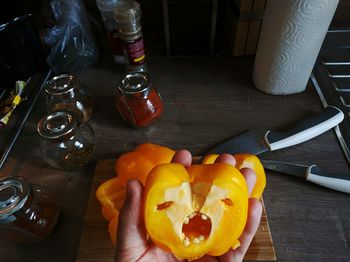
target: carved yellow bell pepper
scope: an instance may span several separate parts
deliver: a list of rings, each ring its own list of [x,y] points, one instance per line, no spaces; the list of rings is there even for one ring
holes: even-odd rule
[[[180,164],[173,163],[160,165],[154,168],[147,177],[144,196],[144,216],[147,232],[154,243],[165,250],[170,251],[177,257],[181,259],[196,259],[206,254],[216,256],[220,255],[240,245],[238,239],[246,224],[248,205],[248,191],[244,177],[235,167],[224,163],[218,163],[207,165],[194,165],[186,168]]]

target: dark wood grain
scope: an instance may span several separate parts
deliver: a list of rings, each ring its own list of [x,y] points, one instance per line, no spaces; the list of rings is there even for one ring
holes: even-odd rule
[[[322,106],[316,93],[310,84],[304,93],[287,96],[272,96],[257,91],[252,82],[253,57],[235,57],[220,55],[216,57],[167,59],[163,57],[163,48],[155,43],[146,43],[146,48],[150,74],[156,87],[164,99],[165,109],[160,119],[147,129],[133,129],[123,122],[114,108],[114,91],[125,69],[115,65],[105,43],[99,41],[100,55],[98,63],[91,68],[78,74],[79,79],[96,95],[96,105],[90,123],[96,134],[96,149],[94,160],[115,158],[123,152],[132,150],[136,145],[147,141],[165,145],[175,149],[187,148],[195,155],[202,155],[210,148],[232,136],[247,129],[262,127],[277,130],[283,130],[304,118],[322,110]],[[277,173],[268,172],[264,199],[277,257],[281,261],[350,261],[350,200],[348,195],[314,185],[297,178],[290,177]],[[41,94],[18,139],[4,166],[0,171],[0,176],[21,175],[30,182],[43,185],[60,207],[61,213],[59,223],[51,236],[40,244],[32,245],[0,243],[0,261],[75,261],[77,254],[92,180],[94,173],[94,162],[81,170],[73,172],[60,171],[46,165],[41,158],[38,135],[36,129],[37,123],[45,112],[44,94]],[[286,149],[264,154],[262,158],[288,161],[305,164],[317,163],[323,170],[335,172],[350,172],[333,130],[305,143]]]
[[[107,160],[99,160],[97,163],[95,173],[93,180],[88,204],[85,217],[83,230],[81,236],[78,254],[76,260],[79,262],[106,261],[114,261],[115,248],[112,245],[107,231],[108,223],[102,216],[101,211],[101,207],[96,197],[96,191],[99,185],[100,185],[107,180],[115,176],[114,166],[115,164],[115,159],[111,159]],[[275,261],[276,257],[265,208],[264,206],[261,222],[257,232],[253,240],[245,257],[245,260],[252,260]]]

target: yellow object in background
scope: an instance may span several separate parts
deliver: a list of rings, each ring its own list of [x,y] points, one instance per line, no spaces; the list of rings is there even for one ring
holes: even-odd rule
[[[15,97],[13,99],[10,111],[7,112],[0,120],[0,127],[2,127],[2,128],[6,126],[13,112],[17,106],[21,101],[21,96],[23,93],[24,89],[26,85],[26,82],[22,81],[16,81],[15,93]]]

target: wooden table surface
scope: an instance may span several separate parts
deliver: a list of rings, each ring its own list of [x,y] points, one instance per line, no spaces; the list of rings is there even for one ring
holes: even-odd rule
[[[310,84],[304,93],[286,96],[273,96],[257,91],[252,82],[253,57],[241,57],[223,56],[196,58],[165,58],[162,54],[162,47],[147,48],[149,72],[154,83],[164,100],[165,109],[161,118],[149,128],[133,129],[123,122],[114,107],[114,90],[124,71],[123,67],[115,66],[107,49],[101,49],[99,62],[91,68],[77,75],[80,80],[96,95],[96,104],[90,124],[93,128],[96,136],[96,149],[94,160],[115,158],[121,153],[132,150],[136,145],[146,142],[159,143],[175,149],[187,148],[195,155],[202,155],[211,147],[245,130],[260,127],[277,130],[284,130],[302,119],[322,110],[321,104],[315,91]],[[267,184],[264,199],[278,261],[350,261],[350,196],[308,183],[300,179],[277,173],[267,172]],[[0,243],[0,261],[74,261],[77,254],[90,188],[95,166],[93,161],[83,169],[72,172],[61,171],[50,167],[42,161],[39,146],[39,136],[36,130],[37,123],[44,114],[44,94],[41,94],[4,166],[0,171],[0,176],[21,175],[30,182],[44,186],[49,195],[59,205],[61,212],[60,220],[51,236],[42,243],[29,245],[6,243]],[[334,132],[329,131],[305,143],[273,153],[266,153],[260,158],[282,160],[305,164],[317,163],[322,169],[332,172],[350,172]]]

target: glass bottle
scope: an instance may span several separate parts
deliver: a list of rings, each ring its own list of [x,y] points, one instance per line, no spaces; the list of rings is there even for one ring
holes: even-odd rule
[[[94,134],[92,128],[86,123],[82,123],[78,122],[77,118],[73,112],[65,110],[50,113],[43,117],[38,124],[38,131],[41,136],[40,144],[42,155],[45,161],[52,166],[61,169],[73,170],[82,167],[91,160],[94,150]]]
[[[117,89],[115,105],[122,118],[134,127],[145,127],[150,125],[159,118],[163,110],[163,103],[159,94],[153,86],[150,79],[149,74],[134,72],[125,75]]]
[[[46,238],[52,231],[55,226],[59,216],[59,211],[56,204],[44,201],[43,190],[37,186],[36,187],[26,182],[23,178],[15,176],[16,177],[5,177],[0,179],[0,239],[3,240],[17,242],[38,242]]]
[[[133,0],[122,0],[115,6],[114,11],[115,19],[117,23],[118,32],[122,41],[125,59],[126,59],[126,72],[146,72],[147,70],[145,55],[144,41],[142,32],[141,19],[141,8],[139,3]]]
[[[81,84],[78,81],[73,75],[65,74],[59,74],[54,77],[45,84],[46,99],[46,103],[48,112],[51,112],[64,109],[73,111],[78,117],[79,121],[86,122],[91,118],[92,112],[94,104],[94,96]]]
[[[96,0],[97,7],[99,8],[102,18],[107,36],[108,39],[110,43],[114,56],[114,60],[116,64],[124,64],[125,60],[123,52],[122,42],[119,35],[117,28],[117,25],[114,17],[113,10],[116,5],[119,1],[120,0]]]

